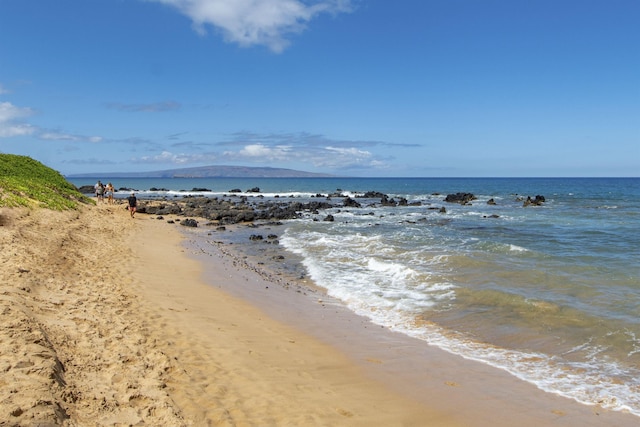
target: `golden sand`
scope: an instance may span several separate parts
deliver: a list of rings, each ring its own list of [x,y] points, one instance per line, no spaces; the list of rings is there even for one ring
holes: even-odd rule
[[[179,227],[140,213],[132,220],[122,205],[101,205],[70,212],[18,209],[0,210],[0,425],[124,426],[129,425],[174,426],[385,426],[630,425],[638,419],[624,414],[608,413],[543,393],[503,373],[435,351],[407,358],[404,347],[387,343],[378,353],[365,344],[376,338],[351,331],[356,336],[343,346],[329,338],[318,338],[283,308],[284,318],[276,319],[256,303],[234,297],[212,284],[238,280],[259,282],[265,278],[235,265],[222,255],[207,262],[205,281],[205,266],[184,248]],[[339,328],[336,323],[328,322],[324,329]],[[413,374],[419,383],[402,379]],[[267,288],[269,284],[256,283],[256,289]]]

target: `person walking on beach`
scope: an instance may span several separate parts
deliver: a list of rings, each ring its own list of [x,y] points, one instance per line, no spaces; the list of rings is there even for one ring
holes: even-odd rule
[[[131,217],[134,218],[134,215],[136,211],[137,205],[137,199],[135,195],[135,193],[131,193],[131,195],[127,198],[128,202],[129,209]]]
[[[94,186],[97,199],[98,199],[98,202],[104,201],[104,194],[105,188],[101,181],[99,180]]]
[[[115,190],[111,182],[109,182],[105,188],[108,202],[108,204],[113,204],[114,202],[114,192]]]

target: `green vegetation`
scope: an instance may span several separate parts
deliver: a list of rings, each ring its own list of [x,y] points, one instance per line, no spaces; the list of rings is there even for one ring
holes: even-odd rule
[[[70,183],[58,172],[29,157],[9,154],[0,154],[0,207],[16,207],[20,206],[31,207],[42,207],[54,210],[63,210],[76,209],[79,203],[94,203],[93,200],[79,193],[76,187]]]

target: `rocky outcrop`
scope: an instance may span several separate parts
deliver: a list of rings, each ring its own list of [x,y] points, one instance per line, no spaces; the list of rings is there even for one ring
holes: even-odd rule
[[[185,219],[180,222],[180,225],[190,227],[198,227],[198,222],[194,219]]]
[[[410,202],[404,197],[394,198],[382,193],[371,191],[363,194],[364,196],[345,196],[340,189],[333,196],[341,195],[340,199],[328,197],[319,194],[303,200],[295,197],[285,198],[276,197],[266,198],[260,194],[252,197],[237,194],[238,189],[233,189],[224,197],[184,196],[180,198],[139,199],[138,212],[141,213],[162,216],[172,215],[209,220],[211,225],[222,227],[229,224],[277,221],[302,218],[312,216],[314,221],[334,222],[336,218],[326,210],[333,209],[352,208],[356,209],[365,207],[363,200],[368,198],[366,208],[384,207],[400,208],[408,206],[422,206],[422,201]],[[466,205],[477,199],[475,194],[460,192],[446,195],[445,202]],[[539,196],[518,199],[525,202],[525,206],[543,204],[544,196]],[[427,210],[436,210],[441,214],[447,214],[446,207],[428,206]],[[198,226],[197,222],[175,221],[186,226]],[[489,199],[486,204],[495,204],[495,200]],[[486,218],[498,218],[498,216],[489,216]],[[251,190],[260,191],[257,187]],[[373,211],[367,215],[375,215]]]
[[[536,195],[532,200],[531,196],[527,196],[527,199],[523,202],[523,207],[532,206],[540,206],[546,201],[544,196],[540,195]]]
[[[361,204],[355,200],[349,197],[348,197],[344,199],[343,204],[344,207],[351,207],[360,208],[361,206]]]
[[[88,194],[94,194],[95,192],[95,187],[92,185],[85,185],[78,187],[78,191],[83,194],[87,195]]]
[[[465,205],[470,203],[471,201],[476,200],[476,196],[474,194],[470,193],[465,193],[457,192],[459,193],[452,194],[448,194],[444,200],[445,202],[452,203],[458,203],[462,205]]]
[[[356,197],[362,198],[377,199],[377,198],[381,199],[387,196],[383,193],[375,191],[368,191],[362,195]]]

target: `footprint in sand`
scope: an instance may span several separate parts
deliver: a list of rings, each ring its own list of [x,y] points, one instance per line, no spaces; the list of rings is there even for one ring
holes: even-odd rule
[[[349,418],[354,416],[354,414],[349,411],[346,410],[338,407],[336,411],[341,415],[345,417]]]

